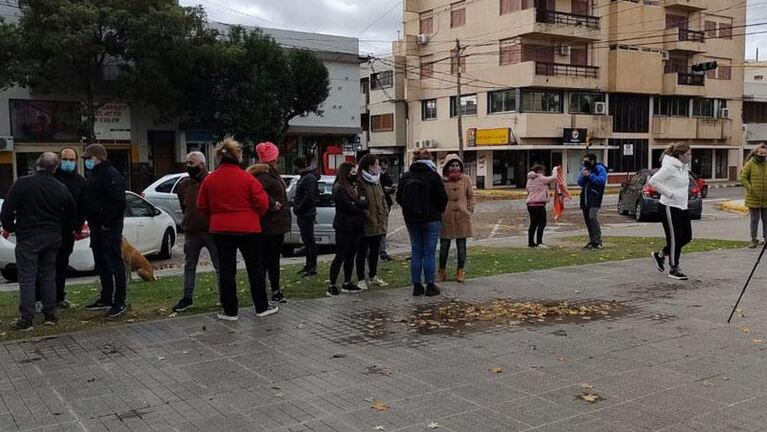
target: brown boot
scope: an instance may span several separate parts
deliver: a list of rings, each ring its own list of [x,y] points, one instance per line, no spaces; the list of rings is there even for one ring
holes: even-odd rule
[[[459,283],[464,283],[465,279],[465,271],[462,269],[458,269],[456,275],[456,281]]]
[[[444,282],[447,280],[446,269],[438,269],[438,278],[439,282]]]

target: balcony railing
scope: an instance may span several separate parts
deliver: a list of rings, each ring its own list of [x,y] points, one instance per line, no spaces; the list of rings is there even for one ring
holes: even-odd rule
[[[540,22],[552,24],[559,24],[573,26],[580,26],[593,29],[599,29],[599,24],[600,20],[598,17],[568,13],[556,11],[539,11],[537,15],[537,20]]]
[[[696,31],[685,29],[679,28],[678,41],[684,42],[686,41],[690,42],[694,42],[705,43],[705,33],[700,31]]]
[[[678,73],[678,78],[677,83],[678,85],[695,86],[705,86],[705,75],[694,74],[688,73]]]
[[[536,61],[536,75],[541,75],[552,76],[556,75],[563,76],[569,76],[589,78],[598,78],[599,68],[595,66],[578,65],[543,62]]]

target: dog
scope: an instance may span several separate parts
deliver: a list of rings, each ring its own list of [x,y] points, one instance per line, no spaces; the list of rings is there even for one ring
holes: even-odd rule
[[[127,239],[123,237],[121,247],[121,255],[125,264],[126,274],[126,279],[129,283],[132,279],[132,271],[134,271],[145,281],[156,281],[157,279],[154,274],[154,268],[150,262],[134,247],[129,243]]]

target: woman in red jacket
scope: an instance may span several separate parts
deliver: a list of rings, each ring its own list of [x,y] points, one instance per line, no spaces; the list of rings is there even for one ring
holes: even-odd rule
[[[259,268],[263,266],[260,243],[262,230],[260,223],[261,218],[269,209],[269,199],[261,183],[241,168],[242,152],[240,144],[232,138],[226,138],[217,146],[215,155],[219,163],[218,169],[206,177],[200,188],[198,196],[198,210],[210,216],[210,229],[219,254],[219,276],[220,300],[223,310],[217,317],[222,320],[237,321],[238,305],[236,278],[237,250],[241,252],[246,265],[251,293],[257,316],[262,317],[277,313],[278,307],[269,307],[264,279],[258,277],[260,272]]]

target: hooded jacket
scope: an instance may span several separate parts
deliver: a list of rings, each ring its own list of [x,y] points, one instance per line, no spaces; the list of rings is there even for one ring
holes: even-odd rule
[[[102,228],[111,230],[116,229],[122,230],[126,205],[125,183],[121,173],[106,160],[95,166],[90,175],[86,180],[86,186],[84,194],[84,213],[91,230]]]
[[[291,228],[291,218],[285,183],[280,175],[272,171],[269,165],[260,163],[249,168],[248,172],[255,176],[262,185],[269,198],[269,208],[266,214],[261,217],[262,233],[270,236],[284,234],[289,232]],[[277,211],[277,202],[282,206]]]
[[[351,233],[360,234],[363,232],[365,220],[365,202],[359,198],[354,189],[350,190],[344,187],[337,181],[333,187],[333,200],[335,204],[335,213],[333,226],[336,231],[341,231]]]
[[[528,173],[527,188],[528,197],[525,203],[529,206],[545,206],[549,199],[549,186],[557,181],[557,176],[545,176],[532,171]]]
[[[403,216],[406,223],[415,224],[422,224],[441,221],[442,216],[447,204],[447,195],[440,175],[431,169],[427,164],[417,161],[410,166],[409,170],[402,178],[396,192],[396,201],[402,208]],[[406,194],[406,191],[412,191],[419,190],[421,196],[413,196]]]
[[[751,208],[767,208],[767,161],[759,162],[752,158],[745,163],[740,176],[740,180],[743,186],[746,191],[745,202],[746,207]]]
[[[608,179],[607,169],[604,164],[596,162],[590,170],[590,174],[587,178],[581,174],[578,179],[578,184],[583,189],[580,197],[580,209],[601,208],[606,184]]]
[[[446,158],[443,170],[443,183],[447,196],[447,205],[442,217],[443,221],[440,236],[443,239],[460,239],[473,237],[472,218],[475,206],[475,202],[474,189],[470,177],[464,173],[458,181],[451,181],[448,177],[448,173],[447,168],[450,163],[456,161],[460,164],[462,173],[464,169],[463,161],[455,154],[450,154]]]
[[[666,206],[678,208],[684,210],[688,210],[689,187],[690,179],[687,165],[675,157],[665,155],[662,160],[662,165],[659,171],[649,179],[648,184],[659,192],[661,195],[660,203]]]
[[[388,214],[389,208],[386,201],[382,185],[379,183],[371,183],[366,180],[361,175],[358,182],[358,189],[360,197],[368,204],[365,210],[364,237],[369,237],[386,235],[388,226]]]
[[[313,170],[311,167],[299,172],[300,176],[297,182],[293,200],[294,212],[297,217],[309,217],[316,216],[317,212],[317,204],[319,200],[318,179]]]

